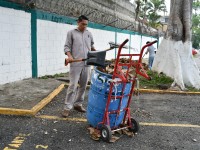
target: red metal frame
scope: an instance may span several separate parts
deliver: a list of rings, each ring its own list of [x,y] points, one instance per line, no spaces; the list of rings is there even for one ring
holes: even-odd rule
[[[120,110],[124,93],[125,88],[126,84],[132,82],[132,84],[130,92],[127,96],[129,97],[127,107],[122,110],[125,111],[124,119],[123,120],[123,124],[125,124],[126,120],[130,123],[127,127],[131,127],[131,120],[130,109],[130,105],[132,98],[136,81],[137,76],[138,74],[150,80],[151,79],[147,74],[144,69],[142,65],[142,59],[143,53],[146,47],[150,46],[157,42],[157,41],[152,42],[142,47],[140,54],[121,54],[122,49],[124,46],[129,40],[127,38],[119,47],[118,54],[116,60],[113,74],[112,79],[113,82],[110,83],[110,87],[108,97],[104,114],[103,121],[98,124],[110,125],[109,114],[117,114],[116,117],[116,121],[119,114],[120,114]],[[123,83],[122,94],[121,96],[113,96],[112,93],[114,85],[119,83]],[[108,111],[111,100],[115,98],[120,99],[120,106],[119,104],[118,110],[112,111]],[[128,78],[128,73],[131,66],[134,66],[136,69],[134,78],[128,81],[127,76]],[[128,56],[129,58],[129,63],[120,63],[120,58],[123,56]],[[138,56],[139,58],[137,62],[133,62],[132,59],[133,56]],[[122,71],[122,67],[124,66],[128,67],[125,74]],[[115,77],[116,78],[120,78],[122,80],[120,81],[114,82]],[[117,128],[119,129],[119,127],[115,126],[115,127],[111,129],[113,130]]]

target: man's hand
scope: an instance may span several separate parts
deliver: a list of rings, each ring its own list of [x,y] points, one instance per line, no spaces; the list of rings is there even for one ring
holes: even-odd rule
[[[96,51],[96,49],[92,47],[91,50],[92,51]]]
[[[68,52],[66,53],[68,57],[67,62],[69,63],[73,61],[73,58],[70,52]]]
[[[69,57],[69,55],[67,60],[69,63],[73,61],[73,57]]]

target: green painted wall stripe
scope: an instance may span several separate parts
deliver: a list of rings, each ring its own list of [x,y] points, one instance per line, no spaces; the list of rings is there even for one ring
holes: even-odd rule
[[[75,26],[76,22],[76,19],[71,17],[68,17],[60,15],[54,13],[50,13],[38,10],[36,11],[37,17],[37,19],[50,21],[58,23],[69,24],[73,25],[74,24]]]
[[[21,5],[15,3],[5,0],[0,0],[0,6],[3,7],[10,8],[18,10],[22,10],[25,11],[25,8]]]
[[[38,76],[38,72],[37,57],[37,17],[36,12],[37,11],[33,10],[31,12],[31,45],[32,49],[31,47],[32,53],[32,76],[33,78],[37,78]]]

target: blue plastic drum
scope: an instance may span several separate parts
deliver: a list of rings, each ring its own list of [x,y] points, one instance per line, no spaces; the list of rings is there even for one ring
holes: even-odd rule
[[[110,81],[112,78],[112,76],[108,74],[101,72],[95,68],[92,73],[91,80],[91,85],[88,96],[87,118],[89,124],[94,127],[100,127],[99,123],[103,121],[103,118],[105,110],[108,97],[108,95],[110,88]],[[125,114],[125,111],[121,111],[116,120],[116,116],[118,114],[110,114],[109,116],[110,122],[110,126],[111,128],[119,126],[122,122]],[[122,104],[120,110],[122,110],[127,107],[128,100],[128,96],[127,96],[130,92],[131,87],[131,83],[126,83],[124,92],[124,96],[122,100]],[[120,99],[112,99],[110,104],[109,107],[109,111],[119,110],[118,109],[120,105]],[[122,95],[122,91],[123,85],[122,83],[115,85],[113,88],[112,95],[114,96],[118,96]]]

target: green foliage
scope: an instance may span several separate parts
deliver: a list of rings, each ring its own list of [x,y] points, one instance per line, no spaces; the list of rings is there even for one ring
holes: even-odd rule
[[[46,75],[38,78],[41,79],[47,79],[52,78],[65,77],[66,75],[66,73],[59,73],[61,74],[50,75]]]
[[[160,89],[161,85],[163,87],[167,87],[169,88],[173,82],[174,81],[173,79],[169,77],[164,74],[158,74],[157,72],[149,71],[147,73],[152,79],[153,80],[148,80],[143,77],[140,76],[138,77],[140,82],[140,87],[142,88],[146,87],[144,88],[151,89]],[[195,87],[190,87],[186,86],[186,89],[187,87],[188,91],[195,92],[199,92],[200,90],[193,88]]]
[[[158,14],[161,12],[167,11],[166,10],[165,0],[145,0],[147,1],[141,0],[137,0],[136,3],[137,6],[136,11],[136,16],[139,17],[143,18],[147,18],[148,21],[150,26],[154,28],[156,28],[162,25],[161,24],[159,21],[160,17],[162,17]]]
[[[139,77],[140,82],[140,86],[144,88],[144,87],[149,88],[153,88],[157,89],[159,85],[166,85],[170,86],[173,82],[173,79],[172,79],[164,74],[158,74],[157,72],[149,71],[147,73],[152,79],[153,80],[148,80],[142,77]]]
[[[198,0],[194,0],[193,3],[193,8],[195,15],[197,12],[200,8],[200,1]]]
[[[193,38],[192,36],[193,47],[197,49],[199,49],[200,47],[199,42],[200,44],[200,14],[198,13],[197,13],[200,9],[200,1],[198,0],[197,0],[193,2],[193,8],[194,12],[193,10],[192,26],[192,32]]]

